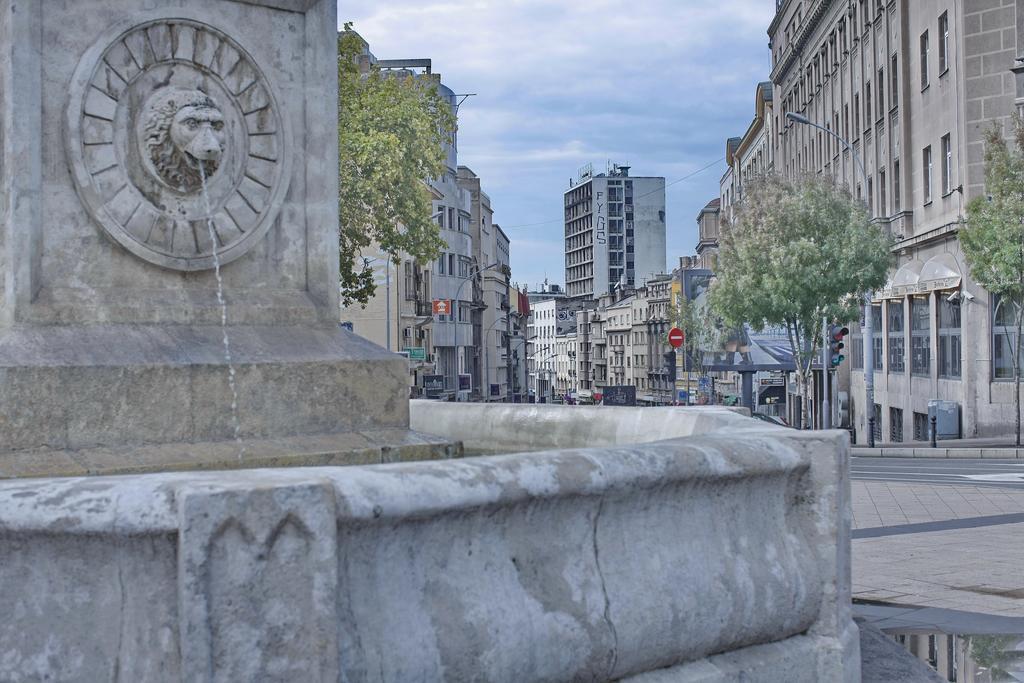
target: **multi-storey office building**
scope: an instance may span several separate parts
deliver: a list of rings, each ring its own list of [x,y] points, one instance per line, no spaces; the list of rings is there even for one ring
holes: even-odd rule
[[[467,166],[459,166],[457,173],[458,185],[470,196],[470,211],[469,230],[473,252],[471,270],[480,286],[464,293],[475,295],[470,303],[472,310],[470,317],[473,325],[473,349],[469,364],[472,369],[474,393],[488,400],[504,401],[509,399],[509,368],[508,363],[509,337],[511,333],[509,239],[494,221],[490,197],[481,188],[480,178]]]
[[[529,389],[537,401],[555,394],[554,380],[557,374],[559,353],[566,354],[561,362],[567,363],[569,347],[565,337],[571,333],[575,335],[577,324],[576,313],[582,310],[594,307],[594,302],[584,298],[568,298],[556,287],[552,287],[558,291],[529,293],[530,320],[528,324],[529,350]],[[539,298],[543,296],[552,296],[555,298]],[[567,376],[568,366],[562,376]]]
[[[1022,42],[1017,16],[1022,10],[1020,1],[954,0],[777,0],[777,12],[769,28],[775,107],[774,159],[776,168],[789,174],[815,172],[833,175],[865,201],[873,217],[893,236],[898,264],[887,286],[873,296],[874,339],[853,338],[853,370],[862,369],[864,344],[873,344],[875,405],[865,407],[863,373],[854,371],[851,382],[852,406],[858,439],[865,439],[868,413],[875,414],[876,439],[896,441],[927,438],[928,402],[933,399],[951,400],[961,407],[963,436],[1004,434],[1013,427],[1010,336],[1001,322],[999,303],[972,281],[957,236],[965,228],[965,203],[984,194],[983,134],[993,124],[1003,125],[1024,97],[1022,66],[1017,60]],[[786,120],[786,112],[797,112],[847,141],[850,148],[823,131]]]
[[[569,296],[596,298],[608,292],[620,282],[628,286],[634,286],[665,270],[666,239],[665,206],[665,179],[661,177],[631,177],[627,166],[610,165],[606,173],[595,174],[591,166],[584,167],[564,195],[565,223],[565,265],[566,289]]]
[[[720,181],[719,205],[724,217],[731,220],[736,203],[742,201],[745,184],[772,170],[774,166],[774,154],[773,135],[775,124],[773,96],[773,86],[769,80],[758,84],[755,90],[754,115],[747,129],[742,136],[727,139],[725,154],[727,168]]]

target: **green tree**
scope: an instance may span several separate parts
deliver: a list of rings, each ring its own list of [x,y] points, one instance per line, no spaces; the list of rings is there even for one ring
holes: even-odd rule
[[[1018,680],[1010,676],[1009,670],[1024,660],[1024,653],[1013,649],[1020,640],[1020,636],[996,635],[985,636],[966,636],[969,646],[970,655],[978,666],[987,670],[991,681],[1011,681]]]
[[[803,425],[811,424],[808,391],[812,362],[821,344],[822,320],[850,322],[858,316],[860,293],[882,286],[893,262],[890,239],[870,220],[865,208],[827,178],[820,176],[791,179],[771,175],[749,182],[733,221],[723,221],[719,266],[710,294],[713,306],[728,327],[737,328],[746,323],[759,331],[770,325],[786,329],[795,365],[796,382],[803,406]]]
[[[1010,310],[995,310],[995,318],[1006,312],[1012,315],[1015,332],[1005,350],[1011,358],[1014,377],[1015,433],[1016,445],[1021,446],[1020,387],[1021,377],[1021,333],[1024,320],[1024,125],[1019,117],[1013,116],[1013,148],[1008,144],[999,126],[987,131],[985,145],[985,175],[986,189],[990,198],[978,197],[970,202],[967,209],[967,227],[960,232],[960,241],[973,279],[991,293],[998,296],[998,307]]]
[[[449,102],[438,94],[436,82],[431,77],[389,75],[374,67],[363,73],[358,60],[367,50],[363,40],[348,22],[338,37],[338,80],[340,271],[340,283],[343,306],[357,302],[365,305],[375,292],[372,268],[361,252],[373,243],[398,264],[403,252],[421,264],[436,258],[445,245],[432,218],[432,199],[426,180],[440,177],[446,170],[446,147],[451,143],[456,121]]]

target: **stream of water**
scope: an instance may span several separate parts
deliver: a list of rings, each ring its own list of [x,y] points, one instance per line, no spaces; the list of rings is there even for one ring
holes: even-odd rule
[[[224,293],[223,281],[219,256],[217,248],[218,240],[213,223],[213,218],[207,190],[207,181],[203,164],[201,160],[198,164],[201,179],[202,195],[206,212],[206,222],[212,245],[212,253],[217,286],[217,299],[220,307],[221,317],[222,340],[225,360],[228,370],[228,382],[232,396],[231,409],[234,438],[238,446],[238,461],[242,460],[245,449],[240,433],[240,423],[238,413],[238,395],[236,381],[236,374],[232,359],[229,335],[227,329],[227,308]]]

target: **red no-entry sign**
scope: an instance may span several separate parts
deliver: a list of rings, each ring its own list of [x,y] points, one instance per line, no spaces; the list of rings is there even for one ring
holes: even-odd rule
[[[685,336],[681,329],[674,327],[668,332],[668,341],[671,346],[678,349],[684,342]]]

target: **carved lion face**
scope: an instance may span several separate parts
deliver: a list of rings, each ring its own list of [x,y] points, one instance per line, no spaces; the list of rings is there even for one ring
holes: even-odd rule
[[[211,97],[201,91],[170,87],[159,91],[147,102],[144,114],[144,144],[154,168],[162,180],[176,190],[183,193],[193,193],[201,189],[202,174],[208,178],[216,172],[223,154],[225,143],[223,114]]]

